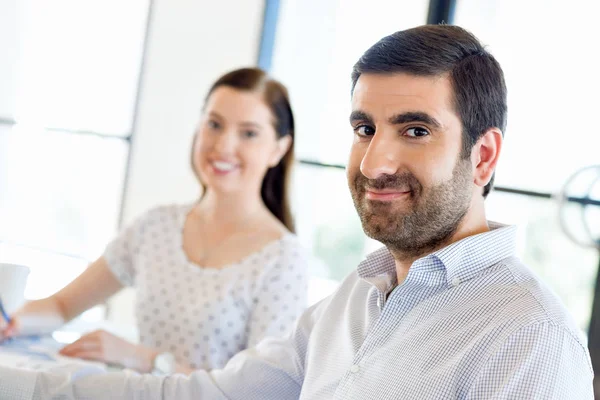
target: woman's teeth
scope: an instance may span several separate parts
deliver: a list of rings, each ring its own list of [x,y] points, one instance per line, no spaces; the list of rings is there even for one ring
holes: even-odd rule
[[[216,169],[221,171],[226,172],[233,170],[235,167],[235,165],[231,163],[219,161],[214,161],[212,164]]]

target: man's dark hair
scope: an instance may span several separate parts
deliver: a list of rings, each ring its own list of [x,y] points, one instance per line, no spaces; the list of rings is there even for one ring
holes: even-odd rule
[[[463,125],[463,135],[461,157],[469,158],[473,145],[489,128],[498,127],[504,134],[507,112],[507,92],[503,72],[498,62],[483,46],[475,36],[458,26],[444,25],[426,25],[397,32],[382,39],[366,51],[354,66],[352,74],[352,92],[361,74],[382,74],[405,73],[417,76],[438,76],[447,74],[453,89],[454,107]],[[492,188],[494,175],[484,188],[482,196],[486,197]]]

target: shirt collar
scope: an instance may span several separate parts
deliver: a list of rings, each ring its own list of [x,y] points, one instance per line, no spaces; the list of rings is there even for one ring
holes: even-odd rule
[[[490,231],[468,237],[447,246],[435,252],[416,260],[411,267],[405,282],[426,279],[431,283],[436,283],[431,279],[433,271],[441,269],[444,273],[439,277],[450,286],[455,286],[478,275],[482,270],[516,254],[516,226],[507,226],[489,221]],[[383,292],[387,292],[397,284],[394,258],[387,248],[383,247],[368,255],[357,267],[358,276],[373,285]]]

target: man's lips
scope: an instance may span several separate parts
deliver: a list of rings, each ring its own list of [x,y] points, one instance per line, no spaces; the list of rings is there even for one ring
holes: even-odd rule
[[[410,190],[390,189],[379,190],[371,189],[366,189],[365,196],[368,200],[386,201],[390,201],[402,198],[409,196],[411,192]]]

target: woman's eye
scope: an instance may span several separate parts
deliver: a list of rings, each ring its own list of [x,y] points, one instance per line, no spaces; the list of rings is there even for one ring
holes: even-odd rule
[[[369,126],[362,125],[355,128],[354,129],[355,134],[357,134],[359,136],[370,136],[374,135],[375,131],[375,129]]]
[[[429,133],[426,129],[418,127],[414,127],[406,130],[406,132],[407,136],[412,137],[423,137],[429,135]]]
[[[248,130],[249,131],[244,131],[243,136],[246,138],[253,138],[259,135],[258,134],[256,131]]]
[[[220,126],[219,123],[213,120],[208,120],[207,124],[209,128],[214,129],[219,129]]]

